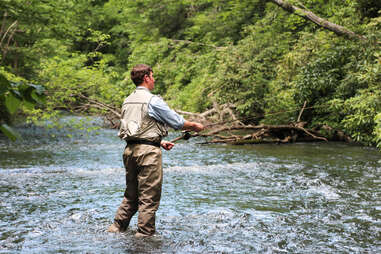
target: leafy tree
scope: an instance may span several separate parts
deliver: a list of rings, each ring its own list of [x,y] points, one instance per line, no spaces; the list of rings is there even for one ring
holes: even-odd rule
[[[0,73],[0,131],[5,135],[12,140],[19,138],[18,133],[13,130],[8,124],[12,121],[11,117],[16,114],[19,108],[24,107],[29,109],[33,109],[36,105],[45,103],[44,91],[44,87],[38,85],[30,84],[23,82],[12,83],[8,81],[4,75]]]

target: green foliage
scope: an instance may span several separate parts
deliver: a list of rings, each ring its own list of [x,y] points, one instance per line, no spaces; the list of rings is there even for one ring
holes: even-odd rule
[[[375,116],[374,120],[376,124],[376,126],[374,130],[375,141],[377,145],[378,148],[381,148],[381,113],[379,113]]]
[[[381,89],[381,80],[379,58],[379,48],[367,45],[363,45],[345,41],[335,40],[331,40],[327,47],[315,48],[316,53],[310,55],[308,63],[302,67],[291,83],[295,91],[294,98],[300,109],[304,101],[308,102],[308,106],[313,108],[307,111],[303,119],[314,125],[327,124],[335,128],[341,129],[351,135],[354,140],[368,144],[376,144],[374,133],[376,124],[374,120],[377,113],[381,111],[380,104],[381,98],[378,93]]]
[[[19,134],[9,126],[7,124],[3,123],[0,126],[0,131],[6,136],[13,141],[17,140],[15,139],[19,139],[21,138]]]
[[[238,111],[245,116],[255,116],[263,114],[265,110],[265,97],[275,96],[274,91],[270,91],[270,83],[276,76],[276,64],[283,54],[289,50],[290,45],[289,41],[293,39],[293,34],[289,33],[279,33],[278,31],[284,29],[284,19],[274,23],[273,18],[275,13],[273,10],[268,12],[267,16],[260,20],[255,25],[246,27],[244,33],[245,37],[241,40],[237,46],[228,49],[220,54],[216,76],[211,90],[214,91],[218,99],[222,103],[230,102],[235,104]]]
[[[41,81],[44,81],[46,88],[50,91],[47,97],[46,109],[54,116],[58,111],[63,110],[74,112],[81,109],[82,106],[89,103],[85,97],[103,102],[112,105],[121,102],[128,92],[122,90],[119,83],[114,83],[118,78],[118,74],[108,64],[110,60],[108,56],[100,53],[90,55],[93,59],[94,55],[98,60],[91,66],[85,66],[90,56],[86,55],[74,53],[66,56],[60,56],[44,60],[41,64],[39,75]],[[89,109],[83,108],[83,110],[90,110],[86,112],[102,112],[102,110]],[[64,55],[67,53],[63,52]]]
[[[3,70],[0,74],[0,131],[5,135],[12,140],[19,138],[18,133],[13,130],[8,124],[11,120],[12,115],[16,113],[21,106],[32,109],[37,105],[45,102],[44,91],[44,87],[32,84],[28,84],[23,82],[13,83],[9,82],[5,76],[3,75],[4,71]]]
[[[214,102],[235,104],[238,115],[255,123],[281,124],[295,121],[302,106],[306,101],[307,107],[302,116],[302,120],[313,126],[324,124],[343,130],[359,142],[380,145],[380,109],[379,102],[381,53],[378,41],[381,36],[381,22],[379,1],[287,0],[291,4],[309,11],[367,37],[367,42],[349,41],[323,29],[299,16],[288,13],[269,1],[255,0],[200,0],[166,0],[162,1],[144,0],[122,0],[96,1],[92,0],[42,1],[5,0],[0,2],[0,14],[2,21],[0,35],[2,39],[0,54],[3,72],[13,76],[6,79],[25,84],[30,80],[45,86],[47,95],[45,107],[28,107],[28,100],[39,101],[40,97],[19,85],[15,92],[5,92],[6,86],[0,86],[0,94],[3,94],[2,116],[14,112],[23,112],[32,121],[59,117],[61,112],[82,112],[88,114],[100,114],[104,110],[85,106],[90,103],[84,97],[119,107],[124,99],[135,87],[129,79],[129,71],[136,63],[146,63],[153,67],[156,83],[154,92],[162,95],[173,107],[184,110],[201,112],[211,107]]]
[[[361,90],[358,95],[349,99],[344,102],[343,108],[343,112],[345,116],[342,121],[343,127],[355,140],[368,144],[376,143],[377,139],[371,135],[376,131],[377,124],[375,121],[376,116],[381,110],[381,90],[375,91],[370,92],[366,90]]]
[[[346,47],[340,46],[326,49],[314,58],[316,59],[312,59],[305,66],[301,67],[299,75],[297,75],[295,82],[296,93],[295,94],[295,100],[299,105],[303,105],[303,101],[307,101],[310,105],[320,105],[325,101],[333,96],[334,92],[337,88],[338,83],[342,79],[344,75],[342,66],[346,63],[349,56],[354,53]],[[348,96],[352,96],[351,92],[343,88],[342,93],[349,93]]]
[[[367,17],[370,18],[374,18],[378,16],[381,9],[381,2],[377,0],[357,0],[353,2],[355,2],[356,8],[360,14],[363,18]]]

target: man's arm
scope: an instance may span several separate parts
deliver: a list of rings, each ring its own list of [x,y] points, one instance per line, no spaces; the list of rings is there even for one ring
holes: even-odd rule
[[[161,98],[157,96],[153,96],[148,106],[148,112],[149,116],[162,123],[164,123],[176,130],[178,130],[182,129],[185,121],[183,117],[171,109],[169,107]]]
[[[182,129],[183,130],[189,130],[197,132],[203,131],[204,127],[202,124],[185,120],[183,117],[168,107],[168,106],[159,96],[154,96],[151,100],[148,106],[148,114],[156,120],[165,123],[171,127],[176,130]]]

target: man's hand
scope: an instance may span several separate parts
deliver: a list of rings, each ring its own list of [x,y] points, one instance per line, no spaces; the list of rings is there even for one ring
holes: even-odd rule
[[[203,130],[204,130],[204,126],[201,124],[196,122],[186,121],[185,121],[183,126],[183,130],[189,130],[197,132],[199,132]]]
[[[161,141],[161,145],[160,143],[161,147],[162,147],[166,150],[171,150],[175,144],[168,141]]]
[[[194,123],[194,130],[195,132],[199,132],[203,130],[204,130],[204,126],[202,124],[198,123]]]

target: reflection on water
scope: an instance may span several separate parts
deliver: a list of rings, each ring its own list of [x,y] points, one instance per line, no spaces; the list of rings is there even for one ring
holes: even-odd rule
[[[380,196],[381,156],[375,149],[337,143],[329,144],[260,145],[252,146],[199,145],[200,138],[177,144],[171,152],[164,152],[164,181],[162,201],[157,216],[157,235],[149,239],[137,239],[133,236],[136,229],[136,218],[132,219],[130,230],[122,234],[105,233],[122,198],[124,187],[124,173],[121,157],[124,144],[117,139],[115,130],[100,130],[98,135],[80,132],[67,136],[65,130],[46,130],[35,128],[19,129],[26,138],[13,144],[4,139],[0,139],[0,253],[214,253],[376,253],[381,251],[381,200]],[[171,138],[177,136],[173,132]]]

